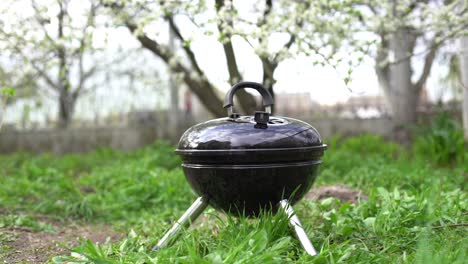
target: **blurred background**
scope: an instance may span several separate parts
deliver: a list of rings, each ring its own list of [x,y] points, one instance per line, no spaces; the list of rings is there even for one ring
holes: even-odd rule
[[[20,151],[67,153],[88,151],[100,147],[128,150],[138,148],[159,139],[165,139],[175,143],[186,129],[196,123],[228,115],[222,107],[222,98],[229,87],[241,80],[261,82],[275,97],[274,115],[299,118],[315,126],[325,138],[370,133],[406,143],[418,136],[425,129],[430,130],[435,117],[447,120],[459,132],[465,122],[465,141],[468,137],[468,14],[466,1],[274,1],[235,1],[57,0],[2,0],[0,4],[0,84],[2,89],[0,107],[0,153]],[[237,96],[236,111],[248,115],[261,108],[260,96],[248,90]]]

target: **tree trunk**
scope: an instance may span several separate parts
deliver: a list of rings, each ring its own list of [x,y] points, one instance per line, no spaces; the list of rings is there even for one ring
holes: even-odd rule
[[[393,55],[395,63],[392,63],[389,67],[389,90],[388,94],[393,114],[393,118],[397,126],[402,126],[416,122],[417,118],[417,109],[419,94],[421,87],[415,87],[411,80],[412,74],[411,61],[408,57],[408,55],[413,53],[416,37],[406,29],[399,29],[392,36],[389,43],[389,47]]]
[[[231,41],[223,44],[223,48],[225,52],[225,56],[226,58],[229,75],[229,81],[231,86],[241,81],[243,81],[240,73],[237,66],[236,58],[233,47]],[[236,108],[243,110],[245,114],[249,115],[254,113],[257,109],[257,105],[254,96],[249,93],[244,89],[242,89],[236,92],[236,97],[239,103],[240,107]]]
[[[0,130],[3,124],[4,117],[6,109],[6,100],[7,99],[3,100],[1,93],[0,96]]]
[[[275,104],[271,106],[271,110],[272,114],[275,114],[276,107],[275,106],[276,102],[275,98],[276,96],[275,92],[273,88],[274,82],[274,80],[264,80],[263,82],[263,86],[268,90],[273,98],[273,100]]]
[[[261,57],[262,64],[263,70],[263,78],[262,83],[263,81],[263,86],[269,91],[273,98],[273,99],[275,103],[275,99],[276,95],[273,87],[276,81],[275,81],[274,77],[274,73],[278,65],[278,63],[274,61],[270,61],[269,59],[265,57]],[[271,108],[272,114],[276,113],[275,112],[275,106],[274,104]]]
[[[407,56],[413,53],[416,39],[416,37],[410,29],[405,28],[401,28],[387,38],[381,35],[381,46],[378,51],[376,61],[376,71],[379,82],[384,91],[385,96],[390,107],[394,123],[396,127],[397,131],[402,131],[404,134],[396,136],[404,140],[408,138],[409,134],[406,125],[411,124],[417,121],[417,109],[419,101],[419,95],[425,81],[418,82],[414,84],[411,80],[413,74],[411,64],[411,59]]]
[[[468,141],[468,37],[464,36],[460,41],[460,68],[463,93],[462,112],[463,118],[464,138],[467,143]]]
[[[276,104],[276,95],[273,87],[276,81],[272,78],[270,78],[264,75],[263,78],[263,85],[270,93],[273,98],[273,100]],[[275,105],[272,105],[271,108],[272,114],[276,113],[275,112]]]
[[[390,35],[381,34],[381,45],[377,51],[376,64],[375,68],[379,82],[383,90],[391,111],[394,124],[395,139],[404,142],[409,142],[411,135],[408,125],[413,124],[417,121],[418,115],[417,110],[419,102],[420,93],[430,72],[431,67],[435,56],[436,49],[431,48],[430,52],[426,56],[423,72],[417,82],[412,82],[412,71],[410,54],[413,54],[417,36],[410,28],[400,28]]]
[[[67,90],[63,90],[60,92],[59,99],[59,120],[58,124],[59,128],[68,128],[71,123],[75,107],[76,100],[71,93]]]
[[[185,83],[189,88],[197,97],[207,110],[211,113],[216,117],[225,117],[227,114],[226,110],[223,107],[223,103],[216,93],[216,89],[209,81],[205,80],[198,82],[191,79],[189,73],[186,72],[183,79]]]
[[[171,132],[170,135],[180,136],[179,133],[180,120],[179,119],[179,87],[175,80],[174,76],[169,72],[169,80],[170,96],[171,100],[169,117],[168,118],[169,131]],[[175,34],[169,24],[169,48],[174,51],[175,45]]]
[[[410,76],[403,70],[407,67],[402,66],[400,67],[394,67],[396,68],[390,71],[391,81],[390,79],[389,85],[391,92],[388,97],[393,115],[393,120],[395,124],[399,129],[406,125],[416,123],[418,116],[417,109],[419,102],[419,92],[417,88],[412,85]]]

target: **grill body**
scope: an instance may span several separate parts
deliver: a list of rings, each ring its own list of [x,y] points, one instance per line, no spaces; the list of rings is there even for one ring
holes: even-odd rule
[[[182,135],[176,153],[182,157],[184,174],[190,185],[199,196],[159,241],[153,250],[157,250],[166,246],[185,227],[197,219],[208,205],[235,215],[257,216],[263,209],[274,211],[281,210],[288,216],[289,223],[302,246],[309,255],[314,257],[317,253],[291,206],[305,195],[316,179],[323,154],[326,148],[317,130],[307,123],[292,118],[271,116],[272,96],[261,84],[250,82],[242,82],[233,86],[226,94],[223,106],[228,109],[228,117],[212,120],[193,126]],[[233,111],[233,98],[236,91],[244,88],[253,88],[261,94],[265,111],[256,111],[253,116],[241,116]]]
[[[266,128],[255,128],[256,123],[253,116],[241,116],[234,118],[220,118],[196,125],[185,132],[181,138],[176,153],[180,155],[183,161],[183,170],[188,181],[197,194],[208,198],[209,203],[214,207],[235,214],[256,215],[263,209],[271,209],[276,210],[278,202],[283,199],[289,199],[293,204],[303,197],[312,185],[318,174],[321,158],[326,147],[322,142],[320,135],[312,126],[299,120],[285,117],[270,117]]]

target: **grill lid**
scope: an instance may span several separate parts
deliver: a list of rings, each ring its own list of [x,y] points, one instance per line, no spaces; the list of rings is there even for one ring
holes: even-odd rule
[[[321,158],[326,145],[322,144],[322,140],[317,130],[305,122],[291,118],[270,116],[270,108],[273,103],[272,97],[261,84],[249,82],[241,82],[232,87],[226,95],[224,107],[228,109],[229,117],[211,120],[194,126],[188,129],[181,138],[176,153],[181,155],[185,163],[196,163],[213,164],[217,163],[232,164],[239,164],[302,161]],[[236,90],[248,87],[254,88],[261,93],[266,111],[257,111],[254,116],[241,116],[233,112],[233,97]]]

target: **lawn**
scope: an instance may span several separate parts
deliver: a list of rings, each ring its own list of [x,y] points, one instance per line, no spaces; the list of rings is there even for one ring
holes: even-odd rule
[[[158,142],[137,151],[126,153],[104,149],[87,154],[58,156],[19,153],[0,157],[0,260],[7,262],[48,261],[54,263],[294,263],[466,263],[468,248],[468,201],[467,190],[468,166],[466,149],[456,150],[458,156],[445,159],[435,158],[427,141],[412,147],[404,147],[370,135],[342,140],[336,138],[330,139],[321,172],[313,187],[340,184],[361,190],[368,198],[355,205],[331,198],[318,201],[302,200],[294,207],[313,243],[320,252],[318,257],[307,256],[292,235],[285,216],[266,213],[257,219],[233,218],[211,209],[207,210],[195,227],[185,231],[171,246],[157,252],[151,252],[151,248],[196,197],[186,182],[180,167],[180,161],[173,152],[173,147],[163,142]]]

